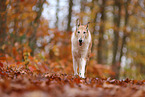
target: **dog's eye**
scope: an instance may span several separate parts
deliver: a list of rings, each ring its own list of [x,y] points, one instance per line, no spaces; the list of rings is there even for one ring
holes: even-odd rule
[[[82,32],[85,34],[87,32]]]
[[[80,33],[80,31],[77,32]]]

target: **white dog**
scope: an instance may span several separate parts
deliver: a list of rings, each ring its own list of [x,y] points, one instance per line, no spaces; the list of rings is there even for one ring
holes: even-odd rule
[[[78,75],[77,70],[79,65],[79,76],[83,78],[85,78],[85,69],[86,65],[89,60],[89,56],[91,52],[92,40],[91,42],[92,38],[91,40],[91,34],[89,30],[88,29],[88,24],[90,23],[87,23],[87,25],[80,25],[80,23],[78,19],[77,18],[76,25],[76,29],[72,34],[71,38],[72,48],[72,53],[73,63],[74,75]]]

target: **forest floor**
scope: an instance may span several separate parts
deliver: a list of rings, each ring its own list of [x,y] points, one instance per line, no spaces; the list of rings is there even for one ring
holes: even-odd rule
[[[0,67],[1,65],[0,72],[0,97],[81,97],[79,96],[84,97],[84,96],[91,97],[145,97],[145,80],[131,80],[127,78],[128,79],[120,80],[112,79],[108,78],[104,79],[100,78],[88,78],[83,79],[77,76],[55,73],[42,73],[38,71],[33,72],[27,69],[24,69],[19,71],[8,68],[6,69],[2,68],[3,64],[1,62]]]
[[[11,57],[2,57],[1,55],[0,60],[0,97],[81,97],[112,97],[145,97],[145,80],[131,80],[127,78],[122,80],[118,80],[109,78],[93,77],[90,76],[83,79],[78,76],[73,76],[72,70],[72,67],[68,61],[61,61],[61,63],[51,62],[46,63],[45,61],[41,60],[36,60],[36,58],[30,56],[29,58],[23,58],[28,60],[26,60],[22,62],[18,61],[16,61]],[[58,64],[62,64],[61,65],[58,69]],[[65,65],[63,64],[66,63]]]

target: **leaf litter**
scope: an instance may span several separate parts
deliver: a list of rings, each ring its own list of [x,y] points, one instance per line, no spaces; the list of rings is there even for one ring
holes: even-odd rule
[[[78,76],[73,76],[73,72],[69,74],[61,72],[50,70],[50,68],[44,68],[47,67],[44,63],[41,63],[41,65],[38,65],[37,68],[33,65],[32,64],[37,64],[35,63],[28,64],[28,68],[24,67],[26,65],[21,62],[16,62],[16,64],[12,63],[14,65],[9,65],[7,64],[11,64],[2,60],[0,63],[0,97],[145,97],[145,80],[132,80],[128,78],[122,80],[118,80],[109,78],[85,77],[87,78],[83,79]],[[45,72],[41,72],[44,71],[45,69]]]

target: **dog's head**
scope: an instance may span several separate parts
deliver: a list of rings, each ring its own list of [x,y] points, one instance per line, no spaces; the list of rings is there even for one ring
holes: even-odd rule
[[[78,19],[76,21],[76,29],[75,34],[78,40],[79,45],[82,46],[82,45],[84,41],[88,36],[89,35],[88,30],[89,23],[88,21],[87,25],[81,25]]]

